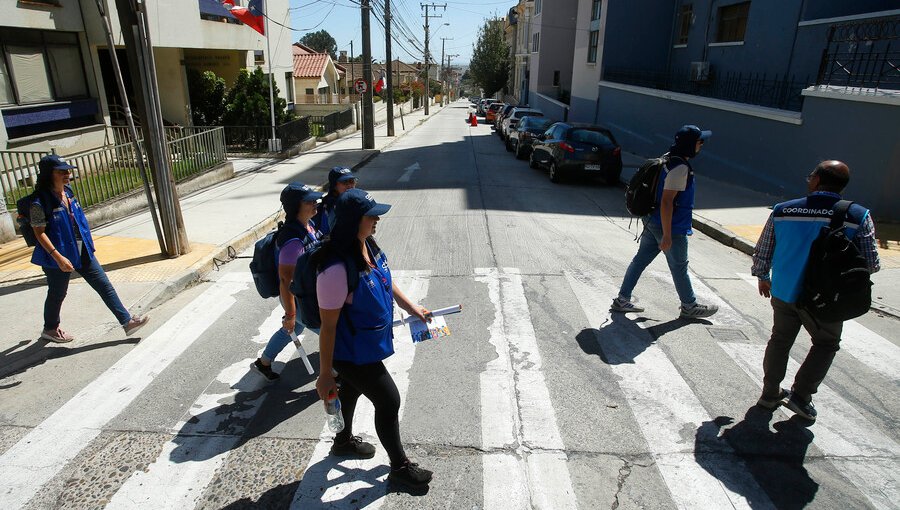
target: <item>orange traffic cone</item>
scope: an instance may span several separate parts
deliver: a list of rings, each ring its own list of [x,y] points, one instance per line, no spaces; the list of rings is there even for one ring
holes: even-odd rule
[[[471,118],[471,126],[473,127],[477,127],[478,125],[477,117],[474,113]]]

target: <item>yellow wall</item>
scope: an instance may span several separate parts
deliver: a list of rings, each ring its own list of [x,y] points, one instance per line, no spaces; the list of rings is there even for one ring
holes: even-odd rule
[[[246,59],[246,52],[237,50],[223,50],[185,49],[183,61],[186,68],[195,69],[201,72],[206,71],[212,71],[218,76],[224,79],[227,87],[232,87],[240,71],[244,67]]]

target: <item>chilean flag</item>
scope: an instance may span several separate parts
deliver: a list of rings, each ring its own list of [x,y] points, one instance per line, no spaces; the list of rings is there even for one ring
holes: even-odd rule
[[[232,15],[246,25],[252,28],[265,37],[264,20],[265,15],[262,4],[264,0],[250,0],[247,7],[243,7],[235,6],[234,0],[221,0],[224,7],[229,10]]]
[[[381,76],[377,82],[375,82],[374,86],[374,90],[376,93],[380,93],[386,86],[386,77],[384,71],[382,71]]]

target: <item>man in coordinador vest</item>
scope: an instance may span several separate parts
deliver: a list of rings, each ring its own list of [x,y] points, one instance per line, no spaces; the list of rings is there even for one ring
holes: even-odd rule
[[[772,410],[782,403],[798,415],[811,421],[816,419],[817,412],[812,403],[812,396],[825,377],[839,348],[843,323],[817,320],[797,306],[812,243],[819,235],[822,228],[829,225],[833,210],[850,178],[849,168],[842,161],[822,161],[807,178],[809,196],[775,205],[759,239],[753,257],[752,274],[758,278],[759,295],[770,298],[774,313],[772,334],[767,346],[763,363],[764,373],[763,393],[757,404]],[[854,203],[847,212],[845,222],[846,234],[865,257],[870,274],[879,271],[880,265],[875,240],[874,224],[868,209]],[[785,376],[790,350],[802,325],[811,336],[812,346],[796,375],[791,391],[779,387]]]

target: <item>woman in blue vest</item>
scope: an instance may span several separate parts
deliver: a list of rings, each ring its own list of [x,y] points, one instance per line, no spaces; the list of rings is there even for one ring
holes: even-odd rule
[[[251,364],[251,368],[263,376],[269,383],[279,379],[280,375],[272,370],[272,363],[275,358],[291,341],[291,330],[299,335],[304,328],[297,318],[297,303],[290,290],[297,259],[306,251],[318,245],[320,236],[311,220],[316,213],[319,201],[324,196],[307,185],[292,182],[281,191],[280,200],[286,215],[286,221],[279,230],[276,242],[277,250],[280,300],[285,313],[281,327],[273,334],[260,357]]]
[[[43,157],[39,163],[39,173],[35,187],[37,199],[33,202],[30,211],[30,222],[37,240],[31,262],[42,267],[48,283],[48,292],[44,307],[44,324],[41,338],[52,342],[61,343],[70,342],[75,338],[60,328],[60,313],[67,291],[72,272],[77,271],[92,288],[97,292],[129,336],[149,321],[149,316],[132,316],[124,306],[94,254],[95,249],[87,219],[69,184],[73,167],[56,154]]]
[[[332,455],[371,458],[375,453],[375,447],[352,435],[352,419],[359,395],[365,395],[374,405],[376,432],[390,459],[391,469],[388,480],[413,488],[423,488],[431,482],[432,472],[419,467],[406,456],[400,439],[399,426],[400,394],[383,361],[393,353],[393,301],[411,315],[430,322],[429,311],[409,300],[393,283],[386,255],[379,248],[373,237],[379,217],[390,209],[390,205],[377,203],[366,191],[352,189],[343,193],[336,202],[335,212],[336,222],[330,236],[312,262],[321,268],[317,281],[317,294],[321,319],[320,342],[320,374],[316,384],[317,394],[324,400],[339,395],[345,427],[335,438],[331,451]],[[354,289],[350,287],[348,277],[350,270],[359,275]],[[333,370],[338,374],[341,385],[338,389]]]
[[[352,173],[351,169],[337,166],[332,168],[329,172],[328,177],[329,186],[326,194],[319,205],[314,221],[318,230],[323,236],[329,233],[334,222],[334,206],[339,196],[346,191],[355,187],[358,180]]]

